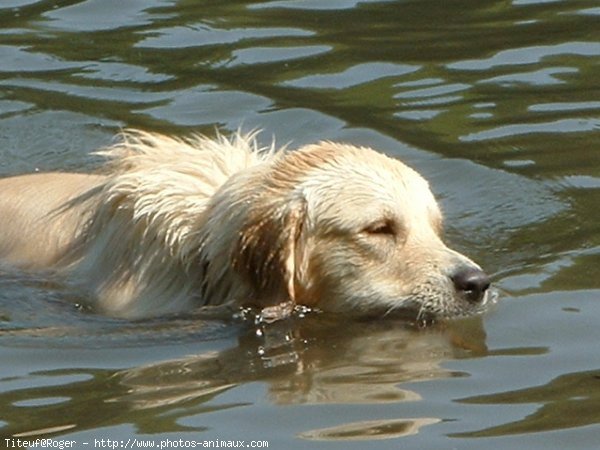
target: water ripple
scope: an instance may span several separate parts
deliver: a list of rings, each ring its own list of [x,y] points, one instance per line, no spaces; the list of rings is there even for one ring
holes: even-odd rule
[[[82,32],[91,31],[114,30],[125,27],[130,27],[150,24],[156,18],[148,12],[149,8],[173,3],[172,0],[128,0],[124,2],[120,0],[86,0],[66,7],[58,8],[43,14],[45,20],[44,25],[50,28],[57,28],[65,30]]]
[[[534,46],[500,51],[490,58],[461,61],[448,64],[448,68],[454,70],[479,71],[486,70],[503,66],[535,64],[547,57],[562,55],[595,56],[600,55],[600,42],[567,42],[553,45]]]
[[[419,69],[419,66],[378,62],[364,63],[352,66],[342,72],[327,74],[315,74],[284,82],[284,85],[302,88],[325,89],[343,89],[373,81],[382,78],[400,76],[415,72]]]
[[[221,29],[202,24],[203,25],[181,26],[154,30],[145,38],[134,46],[139,48],[170,49],[200,47],[214,45],[220,45],[231,44],[247,40],[256,40],[268,38],[295,37],[303,37],[313,35],[313,32],[297,28],[243,28]]]
[[[47,54],[30,51],[27,47],[18,47],[6,45],[0,45],[0,61],[3,61],[0,65],[0,73],[13,72],[17,73],[30,72],[45,72],[83,67],[85,64],[80,62],[66,61],[62,60]]]
[[[534,124],[530,123],[524,124],[511,124],[479,132],[472,133],[460,137],[460,141],[467,142],[490,140],[527,134],[536,134],[543,133],[547,134],[587,132],[600,129],[600,118],[592,118],[588,119],[564,119],[551,122]]]
[[[556,75],[580,72],[578,69],[570,67],[552,67],[528,72],[524,72],[498,76],[479,81],[479,83],[495,83],[504,86],[509,86],[515,84],[527,84],[533,86],[545,86],[568,83],[566,81],[556,77]]]
[[[255,47],[244,49],[234,51],[229,59],[224,62],[215,64],[214,67],[233,67],[239,65],[274,64],[285,61],[300,59],[323,54],[332,50],[332,46],[322,45],[313,45],[309,46],[285,47]]]

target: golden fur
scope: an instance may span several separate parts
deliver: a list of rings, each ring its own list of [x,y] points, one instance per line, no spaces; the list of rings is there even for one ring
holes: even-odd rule
[[[99,310],[115,316],[142,317],[183,310],[196,305],[250,305],[265,307],[285,302],[317,307],[323,310],[381,314],[407,307],[434,314],[455,315],[476,311],[488,300],[487,286],[475,300],[466,297],[467,288],[458,288],[452,274],[465,268],[483,273],[474,262],[445,246],[440,237],[442,215],[425,179],[400,162],[370,149],[324,141],[292,151],[258,148],[253,134],[211,139],[201,136],[179,139],[138,131],[125,132],[120,142],[102,152],[109,160],[104,169],[98,174],[46,173],[0,179],[0,260],[27,270],[52,270],[87,293]]]

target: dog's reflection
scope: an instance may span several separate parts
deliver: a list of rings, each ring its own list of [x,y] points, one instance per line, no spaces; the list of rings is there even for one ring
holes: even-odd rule
[[[354,321],[332,324],[333,319],[321,316],[294,320],[286,320],[250,328],[239,338],[239,346],[224,351],[191,356],[184,358],[125,370],[116,374],[127,388],[127,394],[117,400],[130,403],[132,407],[144,409],[185,402],[204,397],[210,397],[240,384],[255,381],[267,381],[269,399],[276,404],[309,403],[373,403],[411,401],[419,399],[419,394],[399,387],[402,383],[452,376],[440,363],[461,353],[485,351],[485,337],[480,318],[465,319],[422,329],[395,321]]]
[[[456,375],[443,367],[448,359],[486,352],[485,335],[478,317],[420,328],[394,320],[372,320],[354,321],[322,314],[303,317],[268,324],[242,325],[239,333],[229,336],[226,342],[237,342],[227,350],[204,351],[200,354],[122,370],[104,369],[59,369],[32,374],[50,380],[48,385],[38,382],[27,388],[0,393],[0,410],[6,423],[1,432],[13,436],[51,437],[62,434],[59,430],[82,430],[131,424],[142,433],[182,431],[181,421],[196,416],[201,423],[187,428],[197,431],[206,430],[201,417],[212,412],[261,402],[263,398],[255,398],[256,392],[245,387],[256,381],[263,385],[269,402],[278,405],[303,404],[340,404],[377,405],[420,400],[417,388],[406,389],[408,383]],[[340,421],[321,429],[304,431],[298,434],[305,439],[382,439],[415,433],[421,426],[439,421],[433,417],[373,419],[368,413],[357,422]],[[185,335],[193,332],[187,327],[206,328],[198,319],[176,324]],[[37,401],[47,398],[65,400],[48,405]],[[210,343],[204,340],[201,344],[205,350]]]

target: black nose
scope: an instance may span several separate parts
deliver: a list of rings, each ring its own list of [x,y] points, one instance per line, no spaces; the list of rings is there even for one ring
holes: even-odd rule
[[[450,277],[456,289],[464,298],[470,302],[475,303],[481,302],[484,296],[485,292],[490,286],[490,279],[488,275],[479,268],[471,267],[464,267],[456,271],[451,277]]]

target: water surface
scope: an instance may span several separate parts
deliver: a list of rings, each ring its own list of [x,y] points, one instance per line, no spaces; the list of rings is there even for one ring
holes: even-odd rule
[[[310,316],[258,328],[250,324],[207,321],[191,315],[134,322],[101,317],[77,308],[77,300],[48,280],[0,269],[0,433],[5,437],[73,439],[82,448],[94,439],[203,440],[267,440],[270,448],[543,449],[596,448],[600,426],[600,280],[600,88],[600,9],[594,0],[311,1],[67,0],[6,0],[0,3],[0,176],[46,170],[90,170],[99,163],[90,152],[111,142],[113,134],[125,126],[178,134],[263,128],[261,139],[296,146],[326,138],[375,147],[412,165],[428,177],[446,212],[447,241],[478,261],[491,273],[502,296],[499,305],[486,316],[420,328],[393,320],[346,323],[327,316]]]

